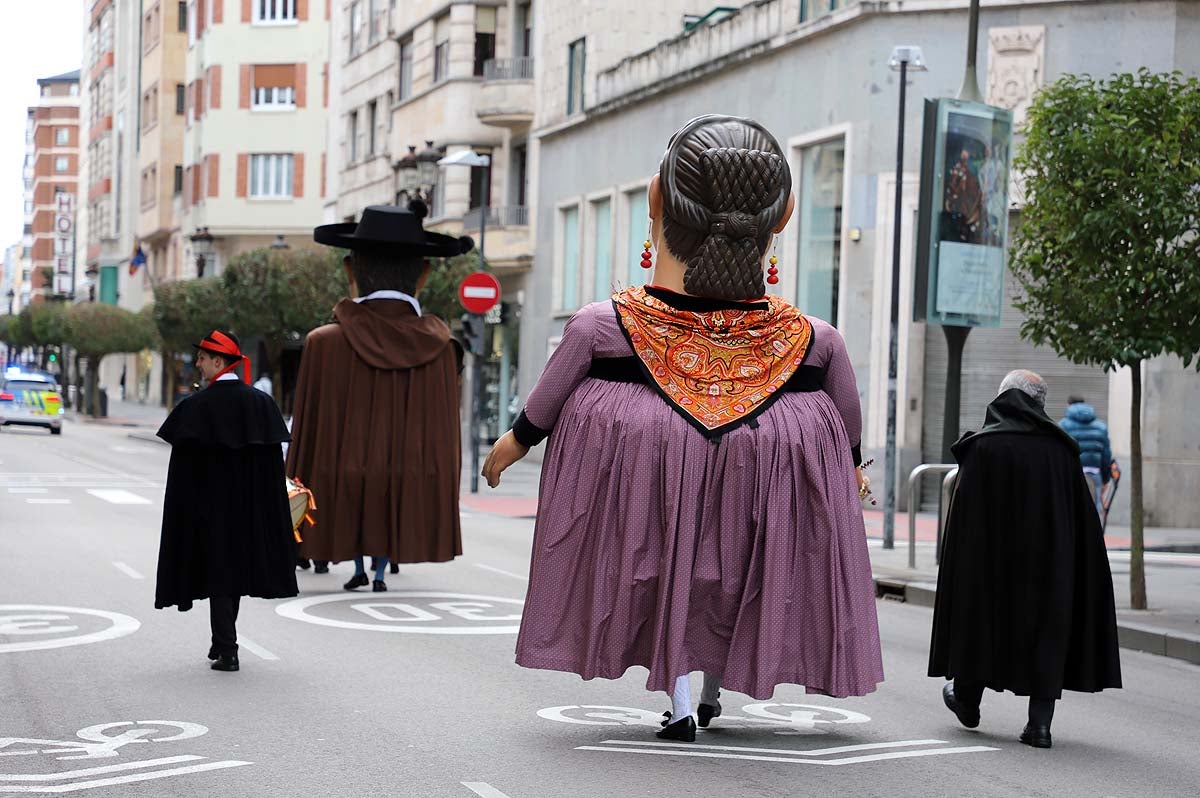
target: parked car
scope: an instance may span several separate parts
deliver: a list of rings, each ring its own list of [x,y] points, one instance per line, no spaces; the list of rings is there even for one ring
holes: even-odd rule
[[[54,435],[61,435],[65,411],[57,383],[48,375],[33,373],[8,371],[0,385],[0,426],[12,425],[46,427]]]

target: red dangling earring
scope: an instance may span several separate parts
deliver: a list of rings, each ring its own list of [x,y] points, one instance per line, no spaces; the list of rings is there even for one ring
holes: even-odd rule
[[[772,254],[768,260],[770,265],[767,271],[768,275],[766,281],[769,285],[775,285],[779,283],[777,263],[778,259],[775,253],[776,241],[773,242]]]
[[[652,243],[649,237],[650,231],[648,228],[648,236],[644,243],[644,250],[641,259],[641,267],[644,269],[651,269],[653,266],[652,255],[651,253]]]

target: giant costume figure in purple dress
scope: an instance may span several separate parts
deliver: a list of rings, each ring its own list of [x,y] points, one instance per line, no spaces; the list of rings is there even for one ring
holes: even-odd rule
[[[573,316],[514,429],[496,444],[483,473],[495,485],[502,470],[548,436],[533,547],[530,584],[515,658],[522,666],[574,672],[584,677],[619,678],[631,665],[649,668],[648,689],[673,693],[674,718],[659,735],[671,739],[695,739],[686,674],[704,670],[707,685],[698,710],[702,726],[719,713],[715,684],[764,700],[781,684],[803,684],[809,692],[839,697],[867,694],[883,679],[873,587],[856,476],[861,428],[858,391],[843,340],[834,327],[764,293],[763,264],[772,236],[782,230],[793,208],[790,173],[775,138],[750,120],[712,116],[695,119],[674,136],[650,191],[652,238],[658,245],[654,285],[619,292],[611,302],[589,304]]]

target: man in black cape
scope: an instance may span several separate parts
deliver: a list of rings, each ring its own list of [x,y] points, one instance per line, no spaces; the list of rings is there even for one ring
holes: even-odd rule
[[[235,624],[241,595],[278,599],[297,595],[294,540],[286,488],[281,444],[289,439],[289,432],[272,397],[241,382],[233,371],[244,359],[235,336],[215,330],[197,346],[196,365],[209,386],[178,404],[157,433],[172,446],[165,497],[155,605],[158,609],[175,605],[181,611],[189,610],[195,600],[209,598],[212,638],[209,656],[214,670],[239,670]]]
[[[979,704],[985,687],[1029,697],[1029,721],[1019,739],[1038,749],[1051,747],[1050,726],[1056,701],[1064,689],[1089,693],[1121,686],[1113,590],[1102,530],[1085,482],[1077,444],[1048,417],[1044,409],[1046,383],[1033,372],[1017,371],[1006,376],[999,395],[988,408],[985,426],[977,433],[966,433],[952,448],[960,469],[951,505],[936,594],[929,674],[954,679],[943,686],[944,701],[966,728],[980,724]]]

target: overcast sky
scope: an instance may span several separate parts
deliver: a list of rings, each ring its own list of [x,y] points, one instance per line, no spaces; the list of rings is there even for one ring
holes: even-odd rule
[[[84,8],[91,0],[0,0],[0,249],[20,241],[23,223],[23,193],[22,174],[26,112],[38,99],[37,79],[73,71],[81,67]]]

